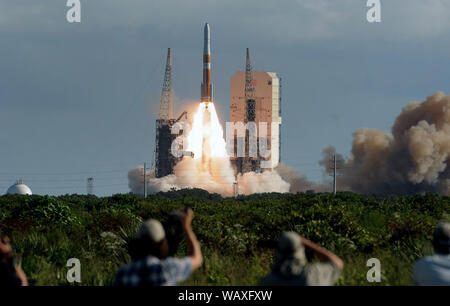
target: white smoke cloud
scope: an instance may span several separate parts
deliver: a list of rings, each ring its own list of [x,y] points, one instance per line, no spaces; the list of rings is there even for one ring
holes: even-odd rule
[[[148,193],[167,191],[171,189],[199,188],[226,196],[234,196],[236,189],[239,194],[246,194],[269,192],[289,192],[290,184],[283,180],[276,171],[267,171],[260,173],[250,172],[236,177],[226,149],[226,143],[223,137],[223,130],[218,119],[214,104],[197,103],[195,111],[191,111],[194,115],[191,119],[189,135],[186,139],[186,149],[195,156],[186,156],[173,168],[175,174],[160,178],[154,178],[154,172],[150,173],[147,178]],[[128,175],[130,189],[135,193],[142,194],[144,189],[143,166],[131,169]]]
[[[276,171],[265,171],[261,173],[248,172],[238,176],[237,181],[238,182],[239,194],[243,194],[246,195],[256,193],[261,193],[276,192],[285,193],[289,192],[290,184],[284,180],[282,178]]]
[[[212,193],[217,193],[223,196],[234,196],[235,180],[237,183],[238,193],[245,195],[256,193],[278,192],[285,193],[290,191],[290,184],[284,180],[276,171],[267,171],[260,173],[250,172],[242,175],[238,175],[236,181],[234,174],[231,164],[228,158],[216,158],[212,160],[211,165],[212,172],[206,172],[198,171],[198,162],[194,159],[190,157],[184,157],[182,161],[177,164],[174,169],[174,174],[159,178],[155,178],[154,171],[147,172],[147,188],[149,194],[161,191],[165,192],[173,189],[177,190],[187,188],[200,188]],[[128,174],[129,188],[133,193],[140,194],[144,194],[143,165],[130,170]]]

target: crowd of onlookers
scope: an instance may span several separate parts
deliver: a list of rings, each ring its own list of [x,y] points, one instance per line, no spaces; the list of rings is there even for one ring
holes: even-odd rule
[[[163,225],[157,220],[151,219],[144,222],[139,229],[135,240],[131,263],[119,269],[115,277],[113,285],[118,286],[149,286],[176,285],[185,280],[197,269],[202,265],[203,260],[200,245],[192,229],[191,222],[193,218],[193,213],[191,209],[186,209],[180,215],[181,226],[183,230],[188,253],[187,257],[177,258],[169,255],[169,245]],[[266,286],[288,285],[301,286],[332,285],[337,281],[344,266],[343,262],[338,256],[303,237],[293,232],[284,232],[278,240],[271,272],[260,280],[259,285]],[[435,253],[416,262],[413,268],[413,281],[415,285],[450,285],[450,223],[442,223],[437,226],[434,232],[432,241]],[[8,238],[3,235],[0,242],[0,284],[13,286],[28,285],[25,273],[16,262],[11,245]],[[320,262],[308,263],[305,253],[305,249],[311,250]]]

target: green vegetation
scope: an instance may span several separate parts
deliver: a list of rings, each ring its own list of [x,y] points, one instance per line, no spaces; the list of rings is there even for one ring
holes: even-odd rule
[[[382,267],[382,285],[411,285],[411,265],[418,258],[432,253],[431,236],[437,222],[450,219],[450,198],[431,194],[398,197],[374,198],[343,192],[334,196],[330,194],[261,194],[235,198],[223,198],[216,194],[210,194],[205,191],[194,189],[155,194],[145,200],[141,197],[132,195],[116,195],[105,198],[72,195],[56,197],[40,196],[0,196],[0,231],[11,236],[19,260],[33,285],[68,285],[66,278],[66,263],[69,258],[79,258],[82,266],[82,285],[111,285],[116,268],[130,260],[127,250],[127,243],[133,236],[142,220],[151,217],[164,221],[171,211],[185,205],[192,207],[195,214],[193,227],[201,243],[205,259],[204,266],[186,281],[185,285],[255,285],[262,276],[269,271],[274,251],[262,244],[264,240],[276,239],[282,231],[293,230],[333,251],[343,258],[346,267],[337,285],[373,285],[366,280],[367,260],[373,257],[380,259]],[[181,244],[179,253],[183,254],[185,246]]]

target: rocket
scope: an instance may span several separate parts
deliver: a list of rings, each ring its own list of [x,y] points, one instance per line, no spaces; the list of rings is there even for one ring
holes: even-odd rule
[[[213,86],[211,80],[211,60],[210,37],[210,28],[208,23],[205,23],[204,30],[204,39],[203,62],[203,80],[201,86],[201,102],[213,102]]]

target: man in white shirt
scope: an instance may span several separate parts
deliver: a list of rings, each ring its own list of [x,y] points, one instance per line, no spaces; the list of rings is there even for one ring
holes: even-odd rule
[[[413,279],[415,285],[424,286],[450,286],[450,223],[442,223],[437,226],[433,235],[433,245],[435,252],[435,254],[421,259],[416,262],[413,268]]]

